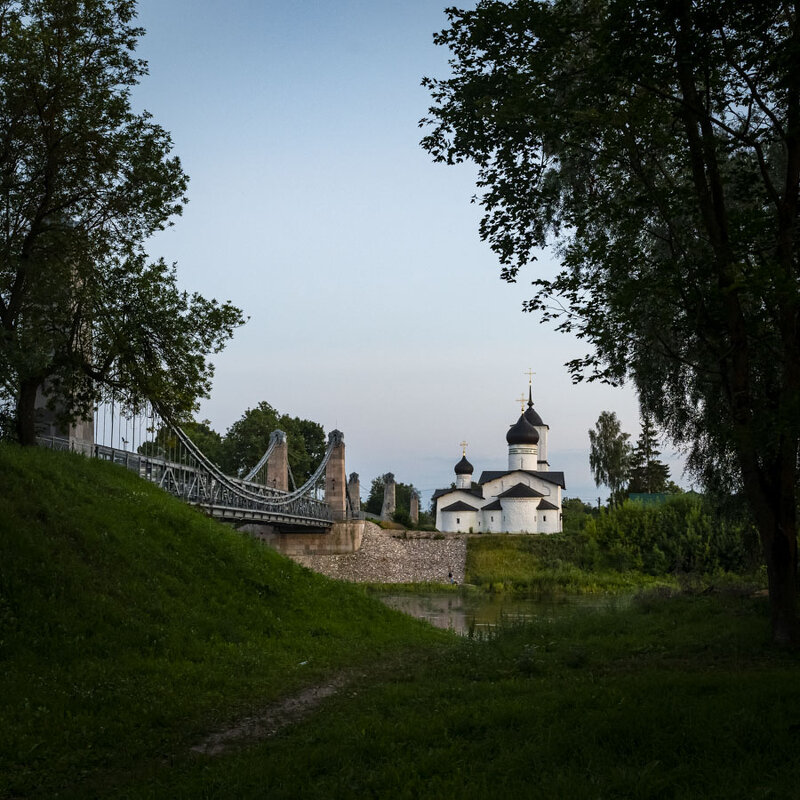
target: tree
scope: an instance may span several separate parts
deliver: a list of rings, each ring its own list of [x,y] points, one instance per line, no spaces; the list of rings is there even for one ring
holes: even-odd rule
[[[503,277],[513,281],[538,247],[555,245],[562,267],[556,277],[536,279],[537,295],[525,306],[589,342],[589,354],[570,363],[574,376],[617,382],[632,378],[644,409],[675,443],[687,445],[690,469],[706,483],[744,491],[758,528],[767,567],[774,641],[797,642],[797,497],[800,426],[800,268],[798,237],[800,190],[800,23],[796,6],[776,0],[742,4],[736,0],[550,0],[479,1],[473,11],[447,10],[451,25],[434,39],[452,50],[452,77],[426,81],[434,100],[423,145],[439,162],[475,161],[485,214],[479,231],[500,257]]]
[[[590,446],[590,467],[597,486],[606,485],[611,491],[610,503],[615,504],[621,501],[623,490],[630,473],[632,451],[629,441],[629,434],[622,431],[620,423],[614,412],[602,411],[593,430],[589,430]]]
[[[283,414],[279,419],[279,428],[287,434],[289,463],[296,481],[299,485],[305,482],[314,472],[321,462],[326,452],[327,442],[324,428],[319,423]]]
[[[378,516],[381,514],[384,495],[385,482],[383,476],[378,476],[372,480],[369,493],[366,501],[364,504],[364,510],[368,513]]]
[[[14,406],[15,437],[24,444],[34,444],[36,394],[43,391],[65,422],[88,417],[96,400],[106,392],[133,405],[148,397],[168,416],[182,418],[195,408],[197,398],[208,394],[213,369],[206,356],[220,349],[243,318],[234,306],[178,290],[174,268],[161,261],[148,263],[143,242],[181,212],[187,181],[168,134],[145,113],[135,114],[130,108],[129,91],[146,72],[146,64],[133,55],[142,29],[133,26],[135,0],[0,0],[0,349],[0,395]]]
[[[630,481],[627,489],[628,493],[660,493],[667,492],[670,484],[674,485],[669,479],[669,467],[657,459],[660,454],[655,428],[649,415],[643,415],[640,435],[631,455],[630,472]]]
[[[254,408],[246,410],[240,419],[233,423],[226,433],[222,447],[221,467],[231,474],[243,474],[256,464],[266,449],[270,435],[275,430],[283,430],[287,435],[289,467],[298,486],[305,482],[314,472],[321,462],[326,450],[326,441],[323,427],[315,422],[279,414],[269,403],[262,401]]]

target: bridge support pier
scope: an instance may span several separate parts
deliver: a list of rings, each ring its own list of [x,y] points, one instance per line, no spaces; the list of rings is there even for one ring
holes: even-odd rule
[[[329,532],[295,533],[282,533],[268,525],[251,524],[239,527],[238,530],[253,536],[284,555],[337,555],[357,552],[361,548],[363,539],[366,533],[371,530],[375,531],[379,530],[374,524],[366,520],[348,520],[333,524]]]
[[[330,506],[334,521],[341,521],[346,519],[347,513],[346,495],[347,483],[345,468],[345,448],[343,435],[341,431],[335,430],[329,434],[329,445],[333,446],[329,460],[326,467],[325,488],[325,502]]]

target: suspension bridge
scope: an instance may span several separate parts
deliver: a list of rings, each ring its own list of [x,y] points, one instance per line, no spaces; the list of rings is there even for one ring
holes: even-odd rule
[[[73,451],[121,465],[216,519],[239,527],[250,524],[270,527],[281,534],[328,531],[337,522],[362,518],[357,499],[349,496],[345,470],[345,448],[343,434],[336,429],[329,434],[325,454],[314,472],[301,486],[289,488],[290,471],[286,433],[273,431],[263,455],[244,476],[229,476],[207,457],[180,426],[162,418],[150,407],[143,413],[118,413],[112,405],[109,426],[107,409],[97,409],[92,424],[83,423],[64,431],[51,421],[44,424],[37,442],[44,447]]]

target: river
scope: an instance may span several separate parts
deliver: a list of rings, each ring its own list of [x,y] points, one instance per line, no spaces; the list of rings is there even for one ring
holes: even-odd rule
[[[426,621],[439,628],[450,629],[461,635],[480,634],[487,632],[502,623],[511,623],[538,618],[554,618],[579,606],[588,610],[620,607],[630,603],[631,596],[587,595],[552,597],[520,597],[474,593],[381,593],[376,596],[390,607]]]

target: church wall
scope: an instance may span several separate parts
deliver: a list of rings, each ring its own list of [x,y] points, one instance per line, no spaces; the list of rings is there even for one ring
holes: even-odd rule
[[[445,495],[438,497],[436,503],[436,520],[435,525],[438,531],[449,532],[451,530],[444,527],[445,522],[442,517],[442,513],[441,509],[456,502],[461,501],[477,508],[484,504],[486,501],[468,492],[457,489],[453,489],[452,491]]]
[[[484,498],[489,501],[504,491],[519,483],[523,484],[542,493],[551,503],[561,506],[561,485],[551,483],[535,476],[520,471],[486,482],[483,486]]]
[[[482,517],[483,517],[481,531],[488,533],[499,533],[503,532],[503,512],[500,510],[494,510],[490,511],[482,511]]]
[[[537,510],[538,521],[537,522],[539,532],[544,533],[557,533],[561,531],[561,513],[556,510]]]
[[[440,531],[447,532],[460,532],[465,533],[470,532],[470,528],[474,532],[478,532],[479,528],[478,523],[478,511],[449,511],[447,512],[441,512],[442,526],[436,526]]]
[[[535,498],[502,498],[500,502],[503,508],[503,531],[510,533],[537,533],[537,523],[536,518],[538,513],[536,507],[539,501]]]

